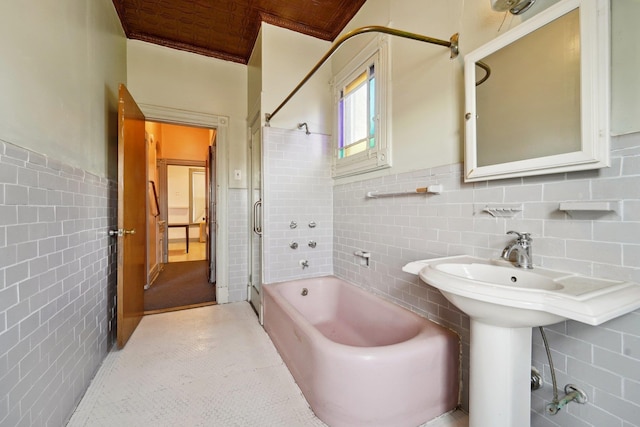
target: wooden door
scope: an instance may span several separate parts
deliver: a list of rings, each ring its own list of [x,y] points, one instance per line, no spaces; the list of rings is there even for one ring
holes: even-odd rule
[[[118,240],[117,249],[118,253],[117,276],[117,341],[119,349],[125,345],[142,318],[144,310],[144,286],[146,282],[146,211],[147,183],[145,135],[145,118],[125,86],[121,84],[119,89],[118,128],[118,228],[115,232]]]
[[[206,189],[207,221],[207,243],[206,252],[209,265],[208,272],[208,279],[210,283],[216,283],[216,244],[217,230],[216,207],[216,191],[217,187],[215,178],[217,169],[216,162],[216,146],[212,144],[209,148],[206,165]]]

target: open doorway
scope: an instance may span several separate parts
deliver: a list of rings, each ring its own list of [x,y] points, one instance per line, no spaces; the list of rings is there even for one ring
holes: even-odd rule
[[[216,250],[215,185],[216,167],[215,158],[217,129],[147,121],[145,126],[147,135],[149,184],[154,192],[155,202],[150,195],[148,230],[148,282],[145,293],[145,314],[149,314],[216,304],[215,280]]]
[[[206,169],[200,162],[189,164],[167,164],[166,169],[167,183],[167,194],[166,201],[167,221],[166,258],[163,262],[168,263],[207,260],[207,254],[206,248],[207,238],[206,219],[207,215],[206,198]]]

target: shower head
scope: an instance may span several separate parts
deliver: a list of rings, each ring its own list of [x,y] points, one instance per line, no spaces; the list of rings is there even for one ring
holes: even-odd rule
[[[490,0],[492,9],[495,11],[501,12],[508,11],[514,15],[518,15],[525,12],[534,4],[536,0]]]
[[[309,132],[308,126],[306,122],[302,123],[299,123],[297,126],[298,129],[303,129],[304,127],[306,135],[310,135],[310,130]]]

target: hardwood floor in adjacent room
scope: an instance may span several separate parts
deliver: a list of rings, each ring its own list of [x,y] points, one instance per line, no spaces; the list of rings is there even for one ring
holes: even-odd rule
[[[183,240],[178,242],[169,242],[168,247],[168,259],[169,263],[178,262],[191,261],[206,260],[206,243],[202,242],[192,241],[189,242],[189,253],[186,252],[186,245],[183,238]]]
[[[208,263],[205,259],[200,261],[174,262],[163,265],[163,269],[150,288],[145,291],[144,298],[144,306],[145,314],[152,314],[167,311],[171,311],[200,306],[215,304],[215,285],[208,282]]]

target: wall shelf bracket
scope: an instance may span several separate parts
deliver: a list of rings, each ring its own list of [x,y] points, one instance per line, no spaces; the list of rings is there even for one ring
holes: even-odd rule
[[[591,201],[571,201],[561,202],[559,206],[559,211],[566,211],[570,212],[574,211],[591,212],[612,212],[620,210],[620,200],[593,200]]]

